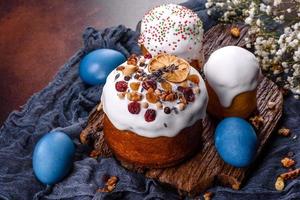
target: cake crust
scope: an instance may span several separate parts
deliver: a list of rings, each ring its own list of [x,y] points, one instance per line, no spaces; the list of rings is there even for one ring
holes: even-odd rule
[[[138,135],[133,132],[125,130],[118,130],[110,121],[105,114],[103,122],[104,127],[103,131],[105,140],[113,152],[117,159],[124,162],[133,164],[136,166],[151,168],[163,168],[173,166],[189,158],[195,154],[201,147],[202,120],[198,120],[195,124],[190,127],[185,128],[181,131],[174,137],[164,137],[164,136],[153,138],[149,138]]]
[[[232,116],[236,117],[247,118],[255,111],[257,107],[257,103],[256,94],[257,90],[256,89],[252,91],[244,92],[235,96],[230,106],[228,107],[223,107],[221,104],[217,95],[208,83],[206,80],[206,86],[209,97],[210,97],[208,105],[207,110],[211,115],[217,118],[232,117]]]

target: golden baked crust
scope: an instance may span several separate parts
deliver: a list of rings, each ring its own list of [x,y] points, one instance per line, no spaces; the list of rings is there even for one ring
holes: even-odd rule
[[[193,126],[183,129],[180,133],[173,137],[165,137],[149,138],[140,136],[130,131],[122,131],[117,129],[110,121],[105,114],[103,123],[104,129],[103,128],[105,140],[118,159],[138,166],[153,168],[158,168],[169,167],[177,164],[187,159],[196,153],[200,149],[201,145],[202,120],[197,121]]]
[[[255,111],[257,107],[256,102],[257,102],[256,95],[256,90],[242,93],[238,95],[234,98],[230,107],[226,108],[221,105],[219,100],[218,97],[214,91],[210,86],[206,80],[206,86],[209,98],[209,100],[207,110],[210,114],[218,118],[229,117],[238,117],[247,118]]]

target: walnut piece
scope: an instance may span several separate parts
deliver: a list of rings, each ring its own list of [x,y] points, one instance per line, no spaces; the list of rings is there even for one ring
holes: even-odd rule
[[[238,27],[235,27],[231,28],[230,32],[232,36],[237,38],[240,37],[240,29]]]
[[[275,189],[278,191],[282,191],[283,190],[285,186],[284,179],[283,178],[279,176],[280,177],[277,177],[275,184]]]
[[[209,191],[207,192],[205,192],[203,196],[204,200],[211,200],[213,196],[213,193]]]
[[[286,137],[290,135],[290,129],[283,127],[278,130],[278,134]]]
[[[293,159],[286,157],[282,159],[281,162],[283,167],[288,168],[289,168],[295,165],[295,161]]]
[[[250,121],[253,126],[257,129],[258,129],[263,125],[264,121],[263,117],[262,117],[258,115],[255,116],[250,118]]]
[[[300,168],[297,168],[297,169],[284,173],[279,176],[285,180],[292,179],[298,177],[300,174]]]
[[[101,188],[97,189],[97,192],[112,192],[115,188],[118,181],[118,177],[114,176],[111,176],[107,181],[104,188]]]

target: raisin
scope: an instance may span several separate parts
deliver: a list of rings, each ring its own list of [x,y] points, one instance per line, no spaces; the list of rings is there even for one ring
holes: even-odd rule
[[[144,82],[143,80],[142,87],[147,90],[150,88],[152,88],[154,91],[157,87],[157,85],[155,81],[151,80],[145,80]]]
[[[184,96],[188,102],[193,102],[195,100],[195,96],[192,89],[191,88],[187,88],[183,94],[184,94]]]
[[[187,101],[189,102],[193,102],[195,100],[195,96],[192,89],[193,88],[187,87],[178,86],[177,89],[178,91],[182,92],[182,93]]]
[[[166,114],[170,114],[171,112],[171,111],[170,107],[166,107],[165,106],[164,111]]]
[[[117,83],[116,81],[115,88],[118,92],[125,92],[126,91],[128,87],[127,82],[123,81],[118,81]]]
[[[144,116],[145,120],[145,121],[150,122],[155,120],[156,116],[156,111],[153,109],[147,109]]]
[[[124,76],[124,80],[127,81],[128,81],[132,78],[129,76]]]
[[[134,101],[128,104],[128,111],[133,114],[138,114],[140,112],[141,108],[141,107],[140,103],[139,103],[135,101]]]

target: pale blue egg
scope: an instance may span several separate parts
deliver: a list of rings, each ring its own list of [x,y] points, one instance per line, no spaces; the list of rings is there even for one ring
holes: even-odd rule
[[[219,123],[215,131],[215,146],[221,158],[227,163],[233,166],[238,167],[245,167],[249,165],[253,160],[256,154],[257,144],[257,137],[255,132],[252,126],[248,122],[241,118],[235,117],[226,118]]]
[[[80,63],[79,68],[79,76],[81,77],[82,81],[88,84],[92,85],[96,85],[100,84],[105,83],[106,79],[110,72],[120,65],[121,64],[125,62],[126,60],[125,56],[121,53],[115,50],[109,49],[99,49],[91,52],[84,57]]]
[[[62,132],[56,131],[48,133],[41,138],[36,145],[33,154],[33,169],[36,176],[42,183],[49,185],[55,184],[61,180],[69,173],[73,163],[73,159],[75,152],[75,146],[73,142],[69,136]]]

